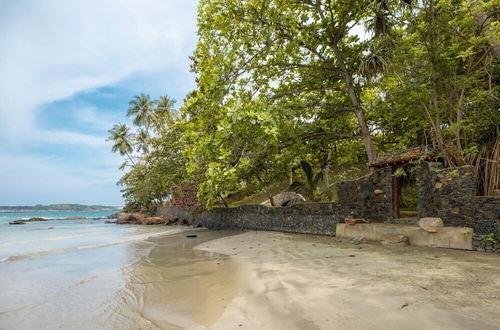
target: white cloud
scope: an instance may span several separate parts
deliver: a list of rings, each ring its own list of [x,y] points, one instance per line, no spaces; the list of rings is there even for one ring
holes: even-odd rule
[[[31,129],[36,125],[33,119],[36,111],[44,104],[63,99],[82,91],[112,84],[126,78],[135,73],[151,72],[169,67],[184,67],[187,78],[188,62],[187,57],[193,45],[195,25],[196,1],[112,0],[60,1],[56,0],[38,1],[27,1],[11,2],[8,9],[0,17],[0,57],[0,132],[4,133],[3,138],[29,138]]]
[[[183,84],[172,83],[170,77],[162,77],[161,73],[174,71],[176,80],[191,80],[188,56],[194,48],[196,23],[196,0],[84,0],[21,0],[17,1],[0,1],[0,93],[0,179],[1,185],[0,198],[10,190],[17,188],[21,200],[23,188],[45,198],[50,194],[64,196],[68,192],[80,189],[91,195],[91,186],[96,187],[107,182],[113,187],[108,189],[117,196],[117,188],[111,183],[121,175],[116,169],[120,159],[114,155],[101,157],[111,149],[104,136],[85,134],[71,130],[63,123],[49,128],[40,126],[36,118],[47,113],[41,109],[53,102],[69,98],[78,93],[116,84],[133,76],[152,77],[149,81],[166,86]],[[27,150],[39,145],[59,147],[63,146],[95,149],[96,165],[92,170],[74,166],[79,160],[40,158],[32,156]],[[112,123],[123,119],[123,117],[114,120],[96,108],[72,109],[75,119],[99,129],[109,129]],[[143,91],[158,90],[158,86],[144,86]],[[96,199],[100,193],[94,193]]]

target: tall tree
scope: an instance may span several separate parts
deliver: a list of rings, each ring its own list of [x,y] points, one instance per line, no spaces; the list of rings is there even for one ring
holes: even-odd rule
[[[127,156],[127,157],[133,165],[136,165],[131,155],[133,151],[133,143],[134,135],[130,133],[130,131],[126,124],[119,124],[114,124],[113,128],[108,131],[110,135],[106,141],[113,141],[112,152],[118,152],[122,156]]]
[[[154,101],[152,101],[149,95],[142,94],[134,96],[134,99],[129,102],[129,108],[127,113],[127,117],[132,117],[134,115],[133,124],[137,126],[145,126],[147,130],[153,122],[155,120],[155,116],[153,111]]]
[[[155,102],[156,106],[154,110],[155,116],[157,119],[157,126],[160,128],[171,127],[174,123],[175,115],[175,111],[174,107],[176,103],[176,100],[172,98],[167,95],[163,95]]]
[[[228,0],[216,2],[206,0],[200,2],[199,17],[199,29],[200,41],[195,53],[193,67],[199,75],[200,92],[206,96],[212,98],[213,106],[221,105],[231,97],[238,97],[238,92],[245,91],[259,97],[265,94],[270,101],[287,97],[289,105],[299,102],[301,107],[321,107],[330,111],[330,116],[342,115],[347,111],[353,114],[358,124],[359,133],[354,134],[363,140],[368,161],[373,161],[376,156],[366,112],[361,97],[365,81],[359,78],[364,53],[370,43],[366,40],[361,40],[352,30],[362,26],[379,12],[380,2],[371,0],[343,1],[286,1],[270,0],[246,1]]]

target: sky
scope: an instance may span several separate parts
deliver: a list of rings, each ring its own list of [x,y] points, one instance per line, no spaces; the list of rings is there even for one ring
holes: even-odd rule
[[[118,170],[123,158],[111,152],[111,142],[106,142],[107,132],[116,122],[131,123],[125,116],[129,101],[140,92],[156,97],[165,94],[176,98],[178,107],[186,94],[195,88],[194,77],[189,71],[189,58],[196,46],[196,0],[18,0],[0,0],[0,205],[27,205],[57,203],[72,203],[114,205],[123,205],[120,189],[115,183],[124,173]]]

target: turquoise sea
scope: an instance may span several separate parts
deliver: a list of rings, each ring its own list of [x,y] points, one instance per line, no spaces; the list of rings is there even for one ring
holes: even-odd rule
[[[35,213],[0,213],[0,329],[83,329],[97,321],[105,328],[116,328],[117,324],[128,324],[126,319],[115,313],[119,304],[123,304],[127,299],[132,306],[135,299],[126,288],[124,269],[144,257],[153,246],[148,239],[153,237],[177,233],[184,230],[178,227],[162,226],[142,226],[106,224],[104,218],[113,212],[39,212]],[[43,217],[51,220],[42,222],[28,222],[23,225],[9,225],[9,222],[20,219],[27,219],[32,217]],[[102,219],[68,220],[56,220],[76,216]]]

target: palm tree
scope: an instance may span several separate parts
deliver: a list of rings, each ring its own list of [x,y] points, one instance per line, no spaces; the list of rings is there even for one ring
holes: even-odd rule
[[[305,183],[298,181],[292,183],[289,188],[292,191],[296,191],[304,187],[307,194],[308,200],[314,200],[315,191],[319,188],[319,184],[323,177],[323,171],[326,165],[323,165],[319,171],[315,173],[311,165],[307,161],[301,160],[300,164],[305,176]]]
[[[149,152],[149,139],[150,137],[148,133],[145,129],[141,128],[140,128],[137,133],[135,139],[137,144],[136,149],[139,152],[143,151],[142,152],[146,154]]]
[[[129,102],[129,108],[127,113],[127,117],[135,116],[133,124],[137,126],[145,126],[147,130],[151,124],[155,121],[155,115],[153,111],[153,107],[155,102],[151,100],[149,95],[141,93],[140,95],[136,95],[133,100]]]
[[[112,152],[119,152],[121,156],[127,156],[133,165],[136,165],[131,156],[131,154],[133,151],[133,145],[132,141],[134,137],[130,132],[129,128],[124,124],[119,123],[114,125],[113,128],[108,131],[110,135],[106,141],[112,141],[115,143],[112,147]]]
[[[174,114],[175,110],[174,107],[176,100],[172,98],[167,95],[162,95],[156,103],[156,107],[154,112],[157,119],[157,123],[160,127],[165,125],[168,127],[172,125],[174,120]]]

